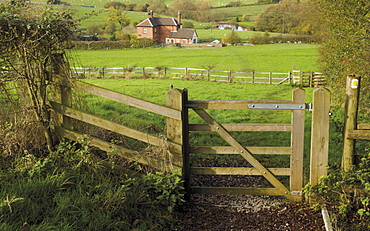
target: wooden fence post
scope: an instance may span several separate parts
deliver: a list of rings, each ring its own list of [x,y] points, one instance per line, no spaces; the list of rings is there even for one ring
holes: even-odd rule
[[[292,119],[293,129],[291,133],[291,142],[292,152],[290,164],[291,173],[290,178],[290,189],[293,193],[294,191],[301,192],[303,184],[303,167],[304,145],[304,120],[305,110],[293,110],[292,115]],[[293,90],[293,104],[305,104],[305,90],[297,88]],[[299,201],[303,198],[300,196],[294,196],[294,201]]]
[[[252,79],[251,83],[254,83],[255,81],[255,72],[252,72]]]
[[[59,83],[59,85],[56,89],[56,101],[61,104],[68,107],[71,107],[72,103],[72,91],[70,87],[66,86],[67,84],[66,82],[68,78],[65,73],[69,73],[69,68],[68,71],[64,70],[65,66],[64,56],[60,54],[55,54],[53,60],[56,62],[52,64],[53,66],[53,70],[55,75],[59,79],[55,80]],[[61,125],[61,126],[67,129],[73,129],[72,122],[71,118],[70,118],[66,116],[62,115],[59,117],[59,121]]]
[[[167,92],[166,99],[166,106],[176,109],[181,111],[182,116],[182,120],[177,120],[170,118],[166,117],[167,133],[167,138],[169,141],[177,143],[181,145],[181,150],[170,150],[173,155],[176,162],[182,163],[182,178],[184,181],[184,186],[186,193],[186,197],[189,198],[190,192],[190,171],[189,148],[189,143],[188,120],[188,110],[185,105],[188,100],[188,94],[187,89],[179,90],[181,89],[172,89]]]
[[[232,73],[230,70],[228,73],[228,83],[232,83],[233,82],[232,77]]]
[[[269,72],[269,83],[271,86],[272,82],[272,72]]]
[[[313,91],[312,112],[311,139],[310,167],[310,184],[313,186],[317,185],[320,177],[327,174],[326,166],[328,165],[329,136],[329,121],[330,99],[330,93],[328,89],[322,88],[318,88]]]
[[[355,139],[350,139],[348,134],[350,130],[356,129],[357,125],[357,116],[358,106],[360,87],[360,81],[361,77],[354,75],[347,76],[346,88],[346,92],[344,122],[343,142],[342,165],[342,169],[347,172],[351,170],[355,161]]]

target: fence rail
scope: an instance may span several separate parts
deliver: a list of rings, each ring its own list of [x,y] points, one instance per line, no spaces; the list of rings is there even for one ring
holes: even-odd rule
[[[143,78],[164,78],[185,79],[189,79],[209,81],[216,81],[232,83],[234,82],[245,83],[274,84],[278,85],[283,84],[292,84],[301,85],[305,87],[319,87],[325,85],[325,77],[322,73],[316,72],[303,72],[295,70],[291,72],[282,73],[276,72],[248,72],[232,71],[216,70],[193,68],[163,67],[110,67],[112,68],[104,67],[72,67],[72,74],[76,78],[132,78],[136,77]]]

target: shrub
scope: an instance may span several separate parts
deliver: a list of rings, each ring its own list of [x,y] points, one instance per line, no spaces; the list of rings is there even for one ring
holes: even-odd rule
[[[368,155],[362,158],[360,164],[353,171],[347,172],[343,172],[339,166],[333,166],[329,168],[328,175],[322,177],[317,185],[313,187],[308,184],[305,188],[306,195],[314,200],[319,205],[327,205],[331,207],[337,207],[339,212],[339,213],[336,219],[337,223],[337,226],[341,226],[342,230],[347,230],[350,226],[350,230],[368,230],[370,227],[369,221],[370,215],[370,152]],[[353,219],[357,220],[355,225]]]

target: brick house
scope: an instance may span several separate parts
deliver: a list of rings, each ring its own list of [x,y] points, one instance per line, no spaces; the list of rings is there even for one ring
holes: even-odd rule
[[[181,15],[179,11],[178,15],[178,19],[173,18],[155,17],[152,11],[148,14],[148,18],[143,21],[136,26],[137,30],[137,34],[138,38],[147,38],[154,39],[158,43],[166,43],[170,44],[174,43],[189,44],[197,43],[198,38],[195,29],[185,29],[181,28]]]

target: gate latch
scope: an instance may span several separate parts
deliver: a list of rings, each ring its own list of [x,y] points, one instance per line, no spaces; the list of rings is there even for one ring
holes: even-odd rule
[[[275,109],[280,110],[303,110],[307,109],[312,110],[312,103],[307,103],[303,104],[248,104],[248,108],[251,109],[262,109],[271,110]]]

